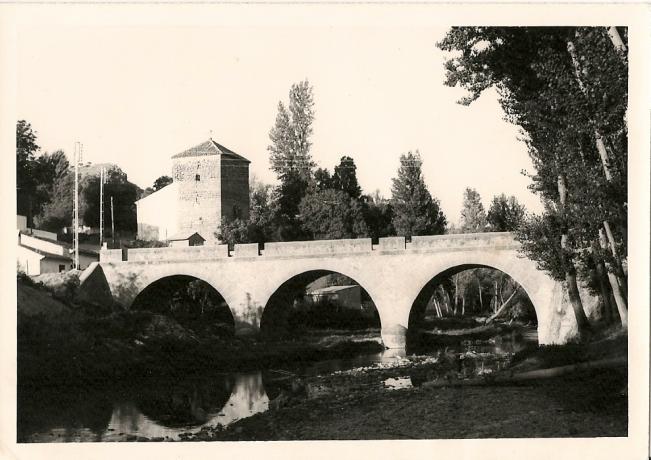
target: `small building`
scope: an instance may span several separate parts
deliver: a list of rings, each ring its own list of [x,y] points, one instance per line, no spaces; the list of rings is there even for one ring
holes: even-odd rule
[[[17,268],[27,274],[32,276],[47,273],[53,273],[66,271],[73,268],[73,262],[72,258],[66,256],[58,253],[53,253],[43,250],[19,244],[17,250]]]
[[[17,263],[18,268],[29,275],[38,275],[46,273],[65,271],[72,269],[74,264],[71,245],[61,242],[56,241],[33,234],[29,235],[19,231],[18,236]],[[99,256],[98,252],[87,249],[79,248],[79,268],[82,270],[86,268],[93,262],[99,260]]]
[[[362,310],[361,293],[360,285],[348,285],[346,286],[331,286],[312,290],[307,292],[306,294],[311,300],[314,303],[325,301],[330,301],[343,308],[358,310]]]
[[[172,236],[168,238],[169,245],[173,247],[194,246],[199,246],[203,245],[206,240],[199,233],[195,232],[188,232],[184,233],[180,233]]]

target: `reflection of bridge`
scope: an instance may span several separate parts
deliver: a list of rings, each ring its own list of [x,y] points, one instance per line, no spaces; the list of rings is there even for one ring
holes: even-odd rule
[[[242,244],[229,251],[227,245],[162,248],[131,249],[124,257],[122,250],[102,250],[99,262],[90,266],[82,276],[82,292],[98,297],[102,292],[128,309],[138,294],[150,284],[163,278],[178,275],[192,276],[207,282],[223,296],[233,314],[237,333],[258,331],[265,308],[273,295],[284,282],[304,273],[330,271],[340,273],[355,280],[367,291],[377,308],[380,317],[384,344],[391,348],[403,347],[410,313],[419,294],[431,285],[430,281],[440,275],[450,275],[468,268],[491,267],[507,273],[525,289],[535,308],[538,320],[538,337],[541,344],[564,343],[576,334],[576,323],[570,306],[565,304],[560,284],[538,269],[533,261],[522,257],[517,252],[518,244],[508,232],[414,237],[408,244],[403,237],[381,238],[376,246],[368,239],[333,240],[321,241],[267,243],[261,252],[256,244]]]

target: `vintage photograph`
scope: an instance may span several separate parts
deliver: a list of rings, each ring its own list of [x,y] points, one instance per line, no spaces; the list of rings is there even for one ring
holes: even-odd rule
[[[16,335],[16,444],[138,442],[575,438],[625,438],[629,436],[629,75],[630,29],[624,22],[572,25],[500,25],[426,24],[306,26],[299,22],[269,26],[234,22],[229,25],[42,24],[17,26],[15,95]]]

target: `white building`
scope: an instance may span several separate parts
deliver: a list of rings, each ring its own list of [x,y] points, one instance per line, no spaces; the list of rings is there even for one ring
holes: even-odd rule
[[[19,231],[18,236],[17,259],[17,268],[27,274],[32,276],[46,273],[61,272],[73,269],[73,258],[69,245],[35,236],[30,236]],[[96,252],[79,249],[79,268],[83,270],[89,266],[93,261],[97,261],[100,258]]]
[[[177,215],[178,201],[178,183],[173,182],[157,191],[137,201],[136,200],[137,214],[137,231],[138,239],[145,240],[155,240],[164,241],[173,235],[178,233]]]

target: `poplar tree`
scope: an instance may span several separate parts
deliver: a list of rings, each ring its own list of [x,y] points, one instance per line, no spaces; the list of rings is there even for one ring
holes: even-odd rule
[[[334,167],[334,173],[332,176],[332,188],[336,190],[340,190],[347,194],[352,198],[359,201],[362,192],[357,179],[356,172],[356,166],[352,157],[344,156],[340,160],[340,164]]]
[[[487,225],[486,214],[481,199],[480,194],[473,188],[467,187],[464,192],[463,207],[462,205],[460,224],[462,233],[476,233],[485,231],[486,223]]]
[[[400,165],[397,175],[393,180],[391,204],[393,212],[392,223],[398,235],[408,237],[422,235],[443,234],[446,226],[446,219],[440,208],[439,201],[431,196],[422,176],[422,161],[418,150],[414,153],[409,152],[400,156]]]
[[[277,219],[282,234],[281,239],[292,239],[300,236],[300,224],[297,219],[298,211],[298,205],[307,192],[308,186],[312,177],[312,171],[315,166],[310,154],[312,129],[314,114],[313,90],[310,83],[306,80],[292,85],[289,94],[289,103],[287,107],[281,100],[278,105],[278,111],[275,123],[269,134],[271,142],[268,147],[270,158],[271,168],[281,183],[275,192],[278,209]]]
[[[496,87],[507,120],[521,126],[536,173],[529,176],[532,180],[531,188],[547,203],[544,215],[532,218],[519,234],[525,253],[547,269],[554,277],[565,282],[580,327],[587,327],[576,281],[577,273],[587,280],[592,264],[608,264],[609,256],[603,249],[607,244],[595,245],[604,229],[611,228],[608,236],[612,257],[626,252],[626,150],[627,62],[621,47],[614,47],[607,28],[532,27],[524,28],[492,27],[463,27],[452,29],[438,46],[456,54],[446,62],[448,86],[459,85],[469,90],[469,96],[459,102],[467,105],[478,98],[486,88]],[[612,278],[619,274],[621,281],[609,283],[616,297],[623,325],[625,325],[626,307],[621,291],[626,282],[615,259],[610,266]],[[554,247],[548,247],[530,238],[542,238]]]
[[[497,232],[512,232],[519,228],[525,217],[526,208],[518,202],[515,196],[506,197],[503,193],[494,197],[487,214],[487,221],[490,225],[490,231]]]

